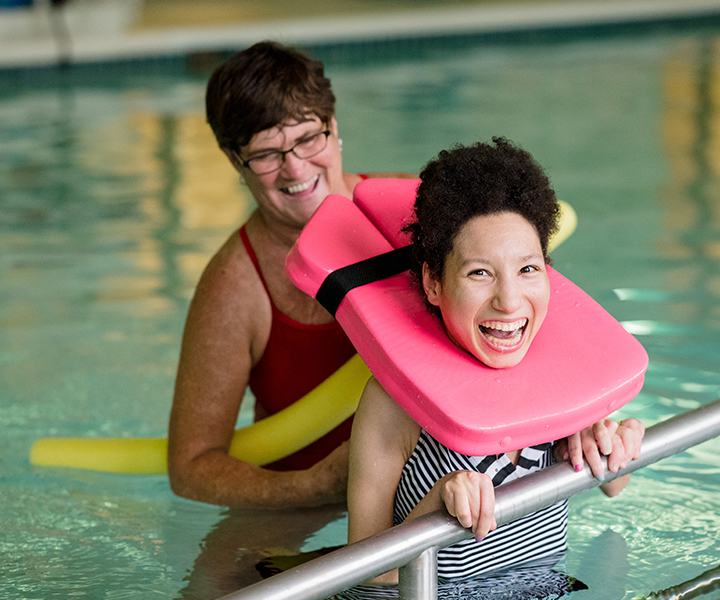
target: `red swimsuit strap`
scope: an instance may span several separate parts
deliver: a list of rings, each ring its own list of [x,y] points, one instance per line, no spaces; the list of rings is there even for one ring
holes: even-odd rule
[[[271,295],[265,278],[262,273],[257,256],[250,242],[245,229],[244,224],[239,231],[242,242],[260,279],[270,303],[273,316],[273,323],[275,328],[275,322],[280,322],[287,326],[300,330],[308,331],[341,330],[340,325],[335,321],[319,324],[308,324],[300,322],[285,314],[278,308]]]
[[[259,267],[257,256],[252,247],[243,226],[239,232],[244,245],[263,285],[272,307],[272,321],[270,334],[263,355],[250,372],[249,386],[256,398],[256,407],[260,407],[263,414],[274,414],[295,402],[323,381],[354,355],[355,350],[337,321],[314,325],[297,322],[281,312],[272,300],[265,280]],[[349,437],[351,424],[349,420],[299,452],[265,467],[277,470],[292,470],[308,468],[326,456]]]
[[[240,228],[239,232],[241,239],[251,261],[259,277],[272,306],[275,307],[274,303],[271,296],[265,279],[260,268],[257,256],[250,242],[246,232],[246,225],[244,225]]]

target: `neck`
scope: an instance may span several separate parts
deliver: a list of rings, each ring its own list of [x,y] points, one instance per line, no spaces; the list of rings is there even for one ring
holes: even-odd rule
[[[272,244],[278,247],[285,248],[288,252],[300,235],[302,228],[279,222],[275,219],[268,219],[259,207],[253,215],[252,219],[256,221],[258,228],[262,230]]]

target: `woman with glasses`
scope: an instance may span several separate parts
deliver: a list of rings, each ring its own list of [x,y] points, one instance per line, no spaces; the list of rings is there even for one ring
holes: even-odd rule
[[[225,506],[254,507],[314,506],[344,500],[347,478],[349,420],[301,451],[262,469],[227,455],[245,389],[249,386],[256,398],[256,421],[280,411],[313,389],[346,362],[356,352],[336,322],[315,300],[296,289],[285,275],[284,259],[307,221],[329,193],[352,197],[353,188],[364,178],[374,176],[343,173],[341,157],[342,144],[334,114],[335,99],[321,62],[273,42],[261,42],[231,58],[213,73],[207,86],[206,107],[208,121],[220,146],[258,203],[248,221],[224,243],[203,273],[190,308],[184,334],[170,423],[168,464],[171,486],[179,496]],[[385,177],[412,177],[399,174],[376,174]]]

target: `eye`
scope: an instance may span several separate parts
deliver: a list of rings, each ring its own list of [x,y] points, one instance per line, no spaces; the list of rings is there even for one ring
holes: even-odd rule
[[[531,265],[526,265],[520,269],[520,273],[523,274],[531,273],[540,271],[540,270],[537,266]]]
[[[320,135],[323,135],[319,133],[306,138],[299,140],[295,145],[296,149],[298,147],[303,148],[312,146],[316,142],[317,142]]]
[[[256,155],[248,159],[248,162],[252,161],[256,161],[261,163],[264,162],[270,162],[276,160],[280,154],[277,150],[268,152]]]
[[[481,268],[476,268],[478,269],[474,269],[468,274],[471,275],[484,276],[488,276],[489,272],[485,269]]]

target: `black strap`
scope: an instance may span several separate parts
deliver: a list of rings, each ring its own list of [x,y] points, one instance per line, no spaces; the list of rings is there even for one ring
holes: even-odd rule
[[[401,273],[409,269],[410,263],[410,245],[408,245],[347,266],[336,270],[329,274],[319,288],[316,297],[320,304],[334,316],[340,304],[348,292],[357,287],[378,281]]]

